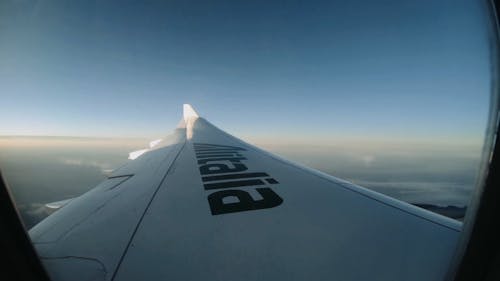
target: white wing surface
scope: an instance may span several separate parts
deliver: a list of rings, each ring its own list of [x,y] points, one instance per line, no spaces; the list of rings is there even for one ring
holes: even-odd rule
[[[138,157],[111,174],[108,179],[87,193],[76,198],[30,230],[30,235],[53,280],[305,280],[443,280],[461,229],[460,223],[325,174],[293,163],[257,148],[227,134],[199,116],[189,105],[184,105],[184,119],[173,135],[163,140]]]

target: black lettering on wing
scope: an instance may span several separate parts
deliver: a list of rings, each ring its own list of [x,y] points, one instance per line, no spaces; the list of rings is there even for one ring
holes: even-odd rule
[[[248,192],[241,190],[234,189],[215,192],[208,196],[208,200],[212,215],[217,215],[238,212],[261,209],[272,208],[280,205],[284,200],[271,189],[266,187],[267,188],[256,188],[256,191],[264,198],[259,200],[254,200]],[[239,202],[229,203],[224,203],[224,197],[236,197]]]
[[[201,175],[215,174],[230,173],[239,172],[244,171],[248,169],[244,164],[238,163],[233,163],[231,164],[235,167],[233,168],[232,168],[225,164],[218,163],[215,163],[211,164],[206,164],[199,167],[199,168]]]

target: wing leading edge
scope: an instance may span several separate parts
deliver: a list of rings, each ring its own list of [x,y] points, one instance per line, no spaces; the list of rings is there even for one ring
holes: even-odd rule
[[[42,258],[54,280],[75,280],[75,271],[84,271],[91,274],[76,276],[78,280],[158,280],[235,280],[304,280],[313,278],[319,280],[443,280],[462,225],[457,222],[283,159],[246,143],[222,131],[197,114],[191,106],[184,104],[184,117],[170,142],[161,143],[112,174],[110,178],[94,189],[72,201],[31,230],[30,234]]]

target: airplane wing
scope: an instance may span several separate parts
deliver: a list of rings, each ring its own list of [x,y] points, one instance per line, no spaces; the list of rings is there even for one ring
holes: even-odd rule
[[[180,125],[171,136],[163,139],[111,174],[106,180],[90,191],[74,199],[30,230],[30,236],[44,264],[53,280],[333,280],[443,280],[461,231],[461,223],[289,161],[250,145],[222,131],[197,114],[190,105],[184,105],[184,117]]]

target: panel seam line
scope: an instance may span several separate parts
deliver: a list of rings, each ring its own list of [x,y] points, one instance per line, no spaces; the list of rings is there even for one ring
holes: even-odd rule
[[[112,281],[114,280],[121,265],[135,236],[152,202],[156,196],[157,193],[163,184],[171,170],[185,146],[187,142],[187,140],[185,140],[171,164],[154,192],[146,207],[137,224],[135,227],[133,232],[117,265],[110,280]]]

